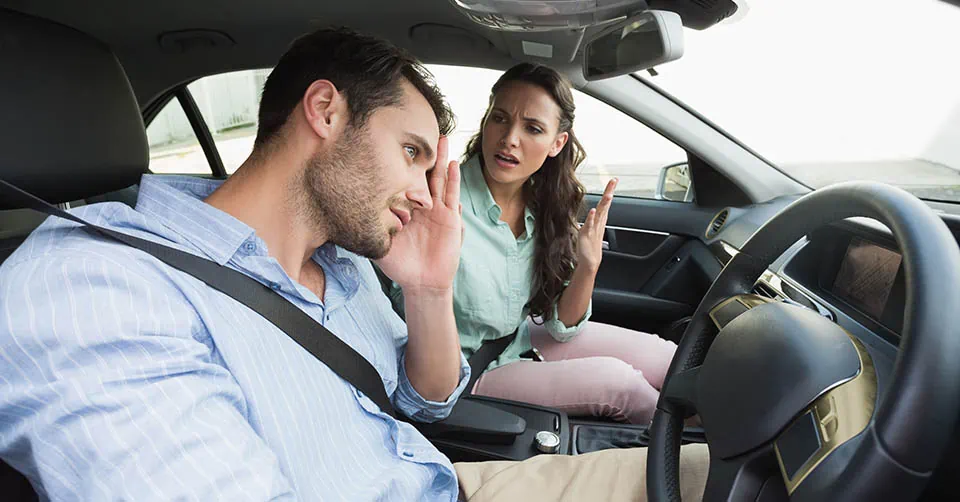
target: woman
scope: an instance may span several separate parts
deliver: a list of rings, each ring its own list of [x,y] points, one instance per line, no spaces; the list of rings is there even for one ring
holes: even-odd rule
[[[524,63],[507,70],[494,85],[480,132],[470,140],[463,159],[461,186],[465,234],[454,290],[454,305],[462,350],[468,359],[484,342],[516,334],[514,339],[477,380],[472,393],[559,408],[572,415],[604,416],[633,423],[649,423],[668,367],[677,346],[656,336],[588,321],[595,277],[601,261],[604,230],[617,179],[610,180],[599,205],[587,213],[584,224],[578,230],[576,217],[581,208],[584,191],[574,172],[586,156],[573,131],[574,103],[569,84],[559,73],[545,66]],[[394,287],[391,295],[395,306],[403,306],[402,294]],[[536,347],[544,361],[534,361],[531,348]]]

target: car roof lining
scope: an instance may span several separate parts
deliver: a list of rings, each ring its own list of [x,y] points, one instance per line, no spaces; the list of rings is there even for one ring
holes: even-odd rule
[[[105,43],[117,56],[127,73],[141,106],[145,106],[165,92],[179,85],[204,76],[238,70],[271,67],[297,36],[321,27],[342,25],[384,38],[409,50],[424,62],[504,69],[517,62],[510,54],[509,47],[521,38],[521,34],[495,31],[472,23],[445,0],[355,0],[348,2],[325,2],[314,0],[275,0],[271,2],[256,0],[168,0],[148,4],[123,0],[96,0],[95,4],[70,0],[0,0],[0,7],[33,15],[72,27]],[[234,43],[210,47],[199,47],[183,52],[164,51],[159,40],[162,34],[184,30],[207,30],[226,34]],[[578,87],[583,83],[577,63],[548,60],[550,65],[567,74]],[[566,31],[553,34],[558,39],[573,36]]]

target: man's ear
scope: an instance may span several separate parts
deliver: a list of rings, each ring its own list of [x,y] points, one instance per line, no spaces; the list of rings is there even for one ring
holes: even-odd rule
[[[346,100],[333,83],[327,80],[316,80],[305,91],[302,101],[302,106],[305,119],[317,136],[326,139],[336,136],[338,130],[342,129],[347,122],[347,113]]]
[[[569,138],[569,132],[563,132],[558,134],[552,147],[548,155],[551,157],[556,157],[562,150],[566,144]]]

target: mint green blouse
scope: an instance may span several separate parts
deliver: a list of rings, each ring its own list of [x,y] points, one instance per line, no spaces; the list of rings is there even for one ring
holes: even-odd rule
[[[525,209],[525,233],[516,239],[508,223],[499,221],[502,211],[495,201],[486,183],[478,157],[473,157],[463,164],[461,171],[461,199],[465,229],[459,265],[454,284],[454,311],[463,353],[468,359],[484,341],[497,339],[517,331],[517,337],[504,351],[499,358],[488,366],[487,370],[523,359],[519,356],[532,348],[527,318],[530,310],[525,306],[532,294],[535,218],[529,208]],[[578,324],[567,327],[558,319],[557,306],[554,304],[552,315],[543,323],[554,339],[563,342],[574,337],[590,317],[592,304]],[[394,283],[390,291],[390,296],[396,310],[402,313],[403,301],[401,289]]]

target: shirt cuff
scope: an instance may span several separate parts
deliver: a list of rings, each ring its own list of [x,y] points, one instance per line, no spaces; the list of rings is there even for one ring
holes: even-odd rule
[[[403,414],[419,422],[436,422],[449,416],[454,406],[470,380],[470,367],[462,351],[460,355],[461,363],[459,384],[447,399],[442,402],[428,400],[421,396],[413,386],[408,377],[405,367],[405,359],[406,355],[405,350],[400,360],[400,368],[399,383],[394,396],[394,404],[397,410]]]
[[[552,314],[544,323],[545,328],[555,340],[562,343],[570,340],[577,335],[592,315],[592,301],[591,299],[582,318],[574,325],[569,327],[559,320],[558,303],[554,303]]]

